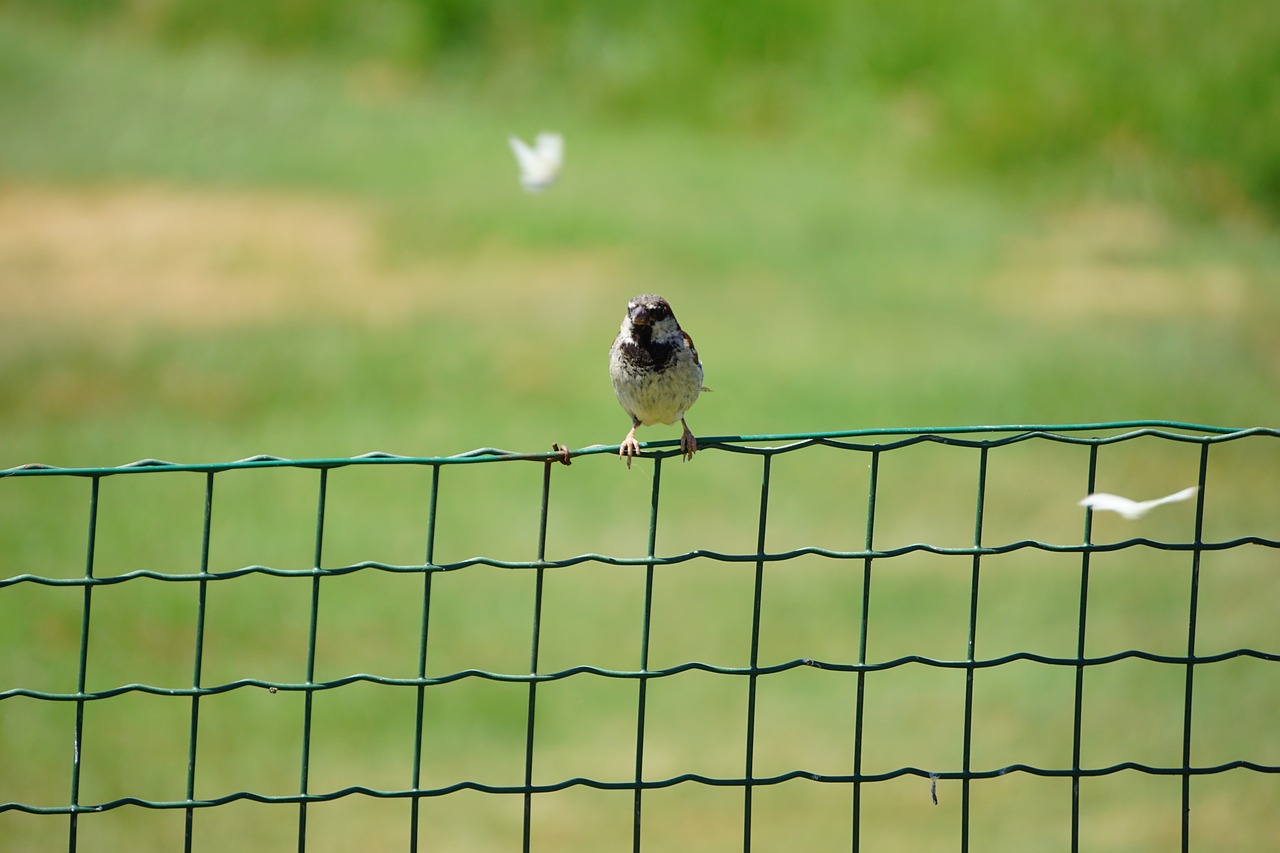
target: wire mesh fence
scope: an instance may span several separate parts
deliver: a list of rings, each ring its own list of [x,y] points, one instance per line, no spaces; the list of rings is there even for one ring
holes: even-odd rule
[[[677,442],[654,442],[631,473],[616,464],[617,446],[518,454],[489,449],[439,459],[392,456],[190,464],[146,460],[122,467],[65,469],[34,465],[0,471],[0,640],[0,848],[222,849],[232,840],[306,849],[722,849],[924,849],[1263,849],[1280,835],[1280,737],[1273,722],[1280,703],[1280,431],[1151,422],[706,438],[694,463],[672,467]],[[1194,498],[1134,520],[1079,507],[1083,495],[1106,490],[1145,497],[1164,486],[1197,486]]]

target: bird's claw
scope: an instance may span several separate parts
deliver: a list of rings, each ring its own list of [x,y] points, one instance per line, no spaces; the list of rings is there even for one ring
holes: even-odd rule
[[[683,457],[686,461],[690,461],[698,449],[696,437],[690,432],[686,426],[682,434],[680,446]]]
[[[640,446],[633,434],[629,434],[621,444],[619,454],[625,462],[629,470],[633,458],[639,455],[640,451]]]
[[[562,445],[556,441],[552,445],[552,451],[561,454],[561,458],[559,460],[563,465],[568,466],[572,465],[570,451],[567,445]]]

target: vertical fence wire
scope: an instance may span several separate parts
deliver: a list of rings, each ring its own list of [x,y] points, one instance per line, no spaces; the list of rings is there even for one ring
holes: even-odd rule
[[[431,476],[428,501],[426,539],[424,565],[428,570],[422,573],[422,594],[417,669],[417,678],[419,682],[416,687],[415,720],[411,774],[411,787],[415,792],[421,790],[423,751],[425,731],[425,715],[427,658],[432,592],[432,582],[435,572],[430,570],[435,560],[435,542],[441,465],[431,465]],[[421,796],[415,794],[410,800],[410,852],[416,853],[419,848]]]
[[[1086,641],[1092,536],[1093,510],[1087,507],[1084,516],[1083,542],[1085,546],[1081,554],[1081,562],[1076,653],[1073,712],[1070,839],[1071,837],[1071,853],[1080,853],[1080,815],[1082,731]],[[1096,487],[1098,445],[1090,445],[1085,495],[1094,494]]]
[[[299,853],[305,853],[307,842],[309,775],[312,739],[313,706],[315,691],[315,672],[320,594],[321,589],[328,478],[329,469],[323,467],[319,473],[313,564],[307,646],[302,733],[301,769],[300,773],[298,813],[298,837],[297,846]]]
[[[744,782],[743,853],[751,851],[752,831],[757,698],[760,658],[761,618],[765,561],[759,558],[755,564],[752,612],[746,731]],[[762,458],[762,470],[757,535],[756,554],[765,555],[772,455],[766,453]]]
[[[975,552],[971,558],[971,584],[966,649],[966,670],[962,750],[962,782],[961,831],[960,846],[963,853],[968,853],[970,840],[970,808],[972,757],[973,712],[976,653],[976,641],[978,618],[982,540],[987,476],[988,447],[984,446],[980,448],[973,540]]]
[[[870,454],[869,475],[864,548],[868,555],[863,558],[862,583],[860,601],[855,704],[854,719],[853,775],[852,790],[852,853],[859,853],[861,846],[862,769],[865,702],[867,652],[873,558],[871,554],[873,549],[880,457],[880,449],[873,449]]]
[[[202,678],[210,544],[214,489],[214,471],[205,474],[205,495],[199,563],[201,577],[197,586],[197,602],[192,685],[194,691],[199,691],[202,685]],[[194,802],[200,705],[201,695],[197,692],[191,696],[190,724],[185,792],[188,802]],[[195,807],[188,805],[185,810],[184,853],[191,853],[193,845]]]
[[[1191,554],[1189,602],[1184,701],[1182,741],[1181,806],[1181,851],[1188,853],[1190,845],[1191,777],[1191,760],[1193,713],[1193,695],[1200,582],[1201,555],[1204,544],[1203,537],[1205,498],[1209,451],[1209,444],[1202,444],[1200,448],[1193,541],[1194,547]]]
[[[77,669],[77,694],[75,715],[70,803],[68,846],[70,853],[76,853],[78,841],[78,823],[80,804],[80,791],[84,742],[85,695],[87,691],[87,666],[90,638],[90,621],[94,585],[87,581],[83,588],[79,654]],[[101,476],[94,476],[91,480],[91,487],[84,578],[89,582],[94,578]]]
[[[659,501],[661,486],[662,458],[654,459],[651,491],[645,567],[638,684],[637,689],[636,736],[634,772],[633,819],[632,842],[633,853],[640,853],[641,849],[646,716],[650,636],[652,624],[652,613]]]
[[[535,729],[538,680],[531,676],[528,685],[524,777],[522,849],[526,853],[531,849],[532,837],[533,776],[535,745]],[[544,590],[545,568],[539,564],[535,569],[535,584],[529,671],[532,676],[538,676]],[[550,497],[551,473],[556,460],[548,459],[543,464],[543,473],[536,553],[536,562],[540,564],[546,562],[546,539]]]

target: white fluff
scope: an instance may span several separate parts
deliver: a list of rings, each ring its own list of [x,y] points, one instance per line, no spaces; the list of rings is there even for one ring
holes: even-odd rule
[[[1124,497],[1106,493],[1094,493],[1080,501],[1079,505],[1093,508],[1096,511],[1113,511],[1130,520],[1140,518],[1155,507],[1163,504],[1187,500],[1196,494],[1198,487],[1193,486],[1157,499],[1139,502]]]
[[[547,188],[556,180],[563,161],[563,138],[559,133],[543,132],[536,137],[534,145],[530,146],[515,136],[509,136],[509,142],[520,169],[520,182],[525,189],[531,192],[538,192]]]

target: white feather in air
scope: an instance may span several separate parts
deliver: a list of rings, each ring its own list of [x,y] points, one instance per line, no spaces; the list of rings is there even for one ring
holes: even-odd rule
[[[1157,499],[1139,502],[1124,497],[1106,493],[1094,493],[1080,501],[1079,505],[1089,507],[1096,511],[1113,511],[1130,520],[1138,519],[1155,507],[1163,504],[1187,500],[1196,494],[1198,487],[1193,486]]]
[[[543,132],[536,137],[534,145],[530,146],[515,136],[509,136],[509,143],[520,168],[520,183],[529,192],[539,192],[547,188],[556,180],[563,161],[563,138],[559,133]]]

